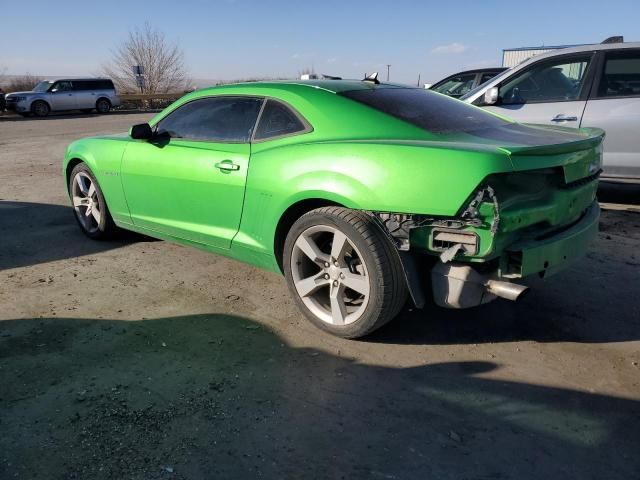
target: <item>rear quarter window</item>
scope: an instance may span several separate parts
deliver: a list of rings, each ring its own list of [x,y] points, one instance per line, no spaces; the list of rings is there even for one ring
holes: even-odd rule
[[[355,90],[342,92],[341,95],[416,126],[432,133],[439,134],[461,132],[467,133],[483,129],[500,127],[511,123],[494,115],[455,99],[423,89],[413,88],[375,88],[377,89]]]

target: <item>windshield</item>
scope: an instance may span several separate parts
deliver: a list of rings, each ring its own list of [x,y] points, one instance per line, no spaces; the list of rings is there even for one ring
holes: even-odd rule
[[[37,92],[45,92],[49,89],[53,82],[49,81],[42,81],[35,86],[32,91]]]
[[[460,100],[465,100],[469,98],[482,89],[486,84],[495,80],[499,80],[506,76],[510,71],[511,73],[512,68],[510,68],[488,80],[467,92],[467,93],[460,97]]]
[[[455,99],[427,90],[415,88],[376,88],[378,89],[354,90],[340,93],[344,96],[433,133],[473,132],[482,129],[499,127],[510,124],[501,118],[488,112]]]
[[[473,86],[474,80],[475,82],[476,73],[458,75],[445,80],[432,87],[431,90],[447,95],[455,97],[459,97],[470,91]]]

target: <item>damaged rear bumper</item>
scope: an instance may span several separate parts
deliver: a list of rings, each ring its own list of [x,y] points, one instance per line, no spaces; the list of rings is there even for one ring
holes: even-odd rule
[[[510,246],[501,257],[498,269],[488,273],[477,270],[471,263],[455,262],[444,263],[440,261],[433,267],[431,275],[433,298],[437,305],[452,308],[468,308],[489,302],[499,296],[513,300],[520,298],[527,291],[526,287],[509,282],[533,275],[544,277],[557,273],[570,265],[584,254],[597,235],[600,212],[597,202],[593,202],[578,221],[572,225],[559,231],[523,240]]]

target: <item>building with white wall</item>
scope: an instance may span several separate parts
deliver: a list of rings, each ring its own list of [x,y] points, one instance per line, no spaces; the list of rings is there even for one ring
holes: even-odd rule
[[[559,46],[550,46],[526,47],[503,49],[502,66],[509,68],[517,65],[531,57],[554,50],[571,47],[580,45],[561,45]]]

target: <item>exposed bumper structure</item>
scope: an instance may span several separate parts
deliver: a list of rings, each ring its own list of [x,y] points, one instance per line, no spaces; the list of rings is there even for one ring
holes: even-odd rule
[[[567,267],[586,252],[588,247],[597,235],[600,210],[598,205],[595,201],[577,222],[571,226],[551,235],[547,234],[521,241],[509,247],[501,259],[499,269],[489,273],[481,273],[470,263],[453,262],[447,263],[440,261],[433,268],[431,274],[433,296],[437,305],[450,308],[467,308],[490,302],[498,297],[514,300],[521,298],[527,291],[528,287],[510,281],[536,274],[543,278]]]

